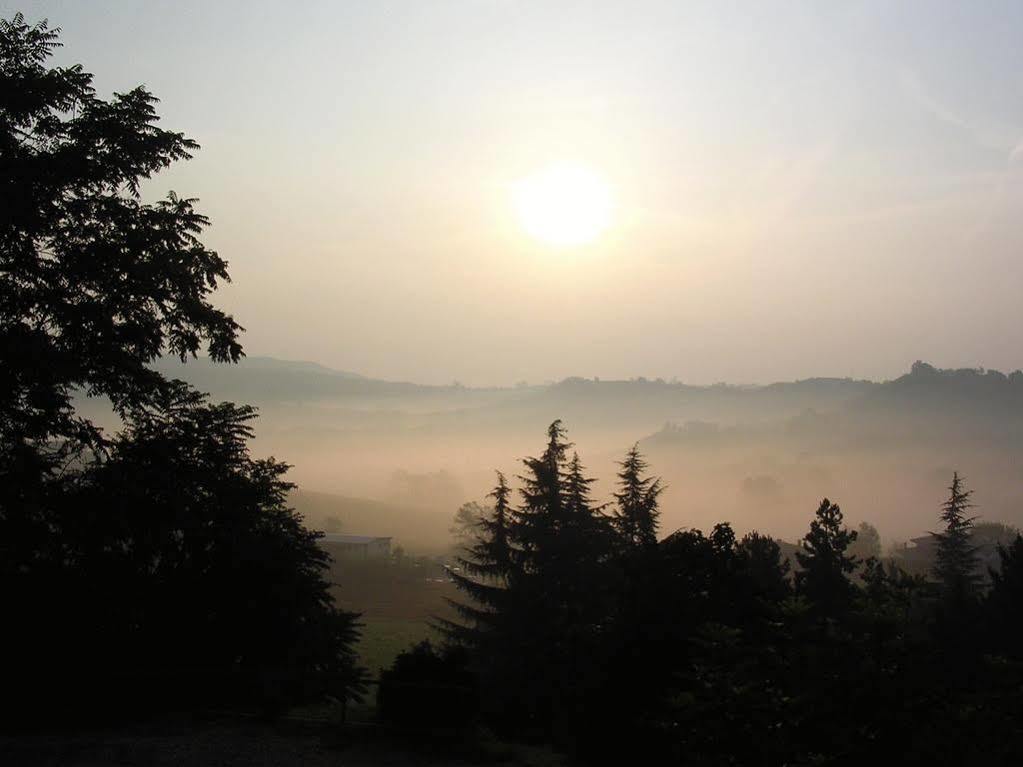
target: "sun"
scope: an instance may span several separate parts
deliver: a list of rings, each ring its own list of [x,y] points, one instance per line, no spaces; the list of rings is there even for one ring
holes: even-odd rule
[[[536,172],[515,183],[512,189],[513,202],[522,227],[529,235],[549,245],[563,247],[584,245],[595,240],[610,224],[613,205],[610,187],[600,175],[583,166],[560,164]]]

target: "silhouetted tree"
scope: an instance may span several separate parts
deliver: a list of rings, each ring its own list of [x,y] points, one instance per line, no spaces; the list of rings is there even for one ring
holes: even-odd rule
[[[608,554],[608,542],[603,521],[589,499],[590,479],[584,476],[579,458],[567,459],[569,447],[561,421],[554,421],[547,430],[547,446],[541,456],[524,459],[525,473],[521,476],[520,505],[514,512],[511,529],[519,567],[512,587],[515,593],[513,603],[520,614],[515,631],[530,626],[529,636],[519,636],[518,643],[527,664],[518,694],[533,728],[548,733],[565,733],[581,714],[586,695],[597,683],[600,667],[584,660],[595,653],[605,591],[603,563]]]
[[[487,511],[475,501],[462,504],[456,512],[449,532],[460,547],[471,543],[482,520]]]
[[[998,568],[990,568],[991,588],[987,602],[998,644],[1004,649],[1008,649],[1017,657],[1023,657],[1023,586],[1023,536],[1017,535],[1014,541],[1007,546],[999,545],[998,550],[1000,564]]]
[[[462,573],[449,568],[448,573],[458,588],[471,598],[472,604],[448,599],[465,623],[458,623],[442,619],[437,621],[438,626],[449,638],[457,643],[478,647],[493,633],[502,608],[507,608],[508,593],[507,588],[515,561],[510,539],[511,491],[503,474],[497,471],[497,484],[488,497],[493,499],[495,506],[477,519],[473,529],[474,539],[463,556],[456,558]]]
[[[741,569],[748,581],[751,596],[769,603],[777,603],[788,597],[791,591],[789,579],[790,563],[782,557],[780,546],[774,539],[754,531],[745,535],[736,547],[736,555],[740,562]]]
[[[862,581],[850,578],[859,563],[851,550],[858,536],[844,526],[840,508],[824,498],[797,553],[799,567],[793,588],[779,542],[754,532],[738,540],[730,525],[721,522],[706,536],[698,530],[680,530],[653,545],[622,545],[620,513],[607,520],[591,499],[592,483],[555,422],[541,457],[526,459],[521,506],[508,514],[508,487],[501,481],[493,496],[501,512],[486,520],[479,544],[456,579],[473,598],[462,614],[465,635],[451,634],[472,651],[472,667],[480,672],[481,708],[488,723],[512,735],[546,739],[588,761],[712,764],[786,764],[879,762],[896,750],[911,764],[929,764],[946,758],[966,764],[980,752],[998,762],[1017,752],[1023,733],[1014,716],[1023,700],[1023,668],[1010,635],[1018,630],[1017,558],[1023,562],[1023,538],[1008,551],[988,604],[989,624],[1006,638],[987,638],[980,630],[971,644],[933,620],[933,600],[925,582],[871,556],[863,562]],[[984,734],[997,727],[998,739]]]
[[[842,526],[843,516],[839,507],[825,498],[818,507],[808,533],[801,542],[801,550],[796,552],[796,559],[801,569],[796,572],[795,579],[797,590],[804,596],[824,615],[833,615],[849,607],[854,588],[848,577],[856,568],[856,558],[845,552],[856,539],[857,533]]]
[[[649,546],[656,543],[657,524],[659,515],[658,500],[664,489],[660,479],[646,476],[648,465],[640,453],[636,443],[628,452],[624,460],[618,464],[621,469],[618,475],[618,490],[614,493],[616,507],[613,519],[614,525],[622,541],[628,546]]]
[[[529,572],[542,571],[557,553],[558,545],[557,536],[565,522],[564,490],[562,481],[567,451],[572,445],[564,440],[565,431],[560,420],[556,420],[547,428],[548,443],[541,456],[522,459],[528,473],[518,477],[522,483],[520,491],[522,502],[520,506],[513,514],[514,541],[523,551],[523,562]]]
[[[974,599],[978,593],[980,582],[975,546],[970,542],[975,517],[968,516],[968,511],[974,505],[969,501],[973,491],[966,490],[963,481],[956,471],[949,489],[949,499],[942,505],[941,520],[946,524],[942,533],[930,533],[937,541],[936,559],[933,570],[933,576],[939,585],[946,600],[953,602],[961,602]]]
[[[538,457],[524,459],[520,506],[511,510],[509,488],[501,474],[493,494],[495,512],[483,521],[477,540],[460,562],[465,572],[451,574],[458,587],[472,598],[469,603],[453,602],[461,622],[439,621],[449,639],[475,650],[475,663],[481,674],[484,688],[493,692],[486,704],[491,712],[501,711],[500,727],[550,737],[570,731],[568,723],[578,721],[586,694],[599,684],[601,665],[593,663],[608,599],[609,570],[605,566],[611,548],[609,526],[589,497],[592,479],[586,477],[578,455],[569,460],[562,425],[558,420],[548,428],[546,450]]]
[[[74,412],[71,399],[76,392],[108,396],[118,413],[153,396],[164,382],[147,364],[166,352],[182,357],[195,354],[203,342],[215,361],[236,361],[241,354],[237,322],[209,304],[209,294],[228,277],[226,262],[196,238],[210,222],[194,210],[193,201],[173,195],[153,205],[139,201],[142,182],[175,161],[189,158],[198,145],[183,135],[157,127],[156,99],[141,86],[105,102],[94,94],[90,75],[79,66],[47,67],[45,63],[59,43],[57,30],[28,25],[19,13],[10,21],[0,19],[0,210],[0,366],[5,371],[0,392],[0,424],[7,455],[17,444],[34,441],[65,440],[94,444],[101,438],[96,429]]]
[[[468,657],[464,649],[453,646],[438,651],[427,640],[398,655],[390,668],[382,672],[377,697],[379,718],[384,723],[402,731],[433,739],[445,739],[461,737],[471,731],[479,717],[479,696],[477,680],[468,668]]]
[[[882,554],[882,548],[880,535],[876,527],[865,521],[858,526],[856,540],[849,546],[849,553],[855,556],[861,561],[865,561],[872,557],[880,558]]]
[[[999,568],[989,568],[991,586],[985,604],[988,619],[983,658],[987,661],[982,667],[985,673],[972,679],[984,709],[978,718],[997,735],[993,740],[1003,749],[999,755],[1004,763],[1015,762],[1023,751],[1023,724],[1019,715],[1023,708],[1023,536],[1018,534],[1009,544],[998,544]],[[990,763],[996,763],[997,757],[989,759]]]
[[[248,454],[253,409],[228,403],[209,404],[203,396],[180,385],[159,395],[156,405],[134,412],[125,431],[110,443],[106,460],[88,465],[52,513],[60,539],[49,569],[64,606],[34,622],[14,624],[6,637],[16,643],[21,694],[30,695],[59,679],[64,703],[81,705],[85,695],[97,709],[132,701],[132,705],[183,706],[214,700],[258,701],[271,708],[329,693],[343,700],[360,697],[362,685],[353,646],[358,637],[357,616],[335,608],[326,575],[329,558],[285,500],[293,486],[282,478],[288,467],[272,459],[252,460]],[[68,622],[75,626],[75,642],[67,647],[60,626]],[[25,594],[39,600],[41,583],[28,580]]]
[[[22,717],[103,711],[108,702],[139,710],[146,704],[192,706],[216,698],[244,695],[276,704],[314,693],[358,694],[359,679],[352,647],[357,635],[356,616],[334,609],[325,578],[326,556],[286,503],[285,464],[249,458],[251,408],[211,404],[180,382],[167,380],[149,365],[166,352],[184,359],[205,347],[211,359],[227,363],[240,359],[239,324],[210,303],[211,294],[228,276],[226,262],[197,239],[209,221],[176,194],[152,205],[140,200],[142,182],[198,148],[193,140],[158,127],[153,96],[140,87],[106,101],[97,97],[82,66],[48,67],[47,60],[58,45],[57,30],[28,25],[20,14],[0,22],[0,585],[6,620],[0,650],[4,708]],[[73,396],[106,396],[125,427],[113,440],[74,410]]]
[[[497,472],[497,483],[488,497],[493,499],[493,506],[489,513],[480,518],[478,525],[478,537],[477,544],[473,549],[474,558],[470,561],[464,559],[462,563],[469,567],[475,574],[500,581],[507,580],[513,567],[513,552],[510,540],[510,529],[511,507],[510,498],[511,490],[503,473]]]
[[[590,486],[595,482],[594,478],[585,476],[583,466],[577,453],[573,453],[573,457],[568,463],[564,479],[565,505],[566,522],[561,535],[564,543],[581,555],[585,555],[584,563],[599,564],[606,560],[609,555],[611,544],[611,528],[602,512],[603,507],[595,506],[590,495]]]

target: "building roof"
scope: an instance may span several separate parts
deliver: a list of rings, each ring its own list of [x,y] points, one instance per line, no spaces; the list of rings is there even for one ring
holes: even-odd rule
[[[332,533],[327,533],[322,536],[321,540],[326,543],[361,544],[368,544],[378,542],[390,541],[391,537],[357,535],[353,535]]]

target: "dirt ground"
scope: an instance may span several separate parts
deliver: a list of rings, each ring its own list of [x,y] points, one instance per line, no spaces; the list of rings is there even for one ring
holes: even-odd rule
[[[332,728],[303,726],[288,722],[273,724],[260,722],[202,721],[189,718],[110,729],[57,734],[0,735],[0,765],[8,767],[283,767],[298,765],[305,767],[410,767],[417,765],[441,767],[463,767],[517,765],[541,767],[557,764],[548,752],[527,750],[503,745],[491,745],[466,756],[413,747],[391,739],[372,729],[342,731]]]

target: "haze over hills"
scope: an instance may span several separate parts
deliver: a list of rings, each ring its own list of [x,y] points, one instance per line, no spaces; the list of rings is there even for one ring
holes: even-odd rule
[[[583,407],[602,400],[641,399],[645,401],[713,401],[732,402],[741,408],[743,402],[782,404],[797,402],[810,406],[857,400],[882,405],[886,400],[911,408],[945,403],[956,398],[960,403],[993,396],[1011,405],[1023,394],[1023,371],[1008,373],[980,368],[945,370],[917,361],[910,372],[891,381],[877,382],[847,378],[820,377],[761,385],[697,385],[640,377],[627,380],[609,380],[569,377],[549,384],[506,387],[467,387],[460,384],[433,385],[372,379],[355,372],[337,370],[312,362],[255,356],[245,357],[236,365],[215,364],[204,357],[182,363],[175,358],[163,358],[154,366],[161,372],[187,381],[217,397],[243,399],[242,394],[262,403],[332,400],[373,396],[436,398],[443,395],[460,404],[508,399],[507,392],[516,392],[510,399],[586,400]]]
[[[825,495],[841,503],[850,521],[871,520],[887,539],[905,539],[930,528],[953,469],[963,472],[977,492],[978,512],[990,519],[1023,524],[1023,374],[976,369],[942,370],[918,361],[905,376],[882,382],[824,377],[758,386],[696,385],[640,378],[622,381],[572,378],[544,385],[478,388],[381,381],[311,363],[251,357],[234,366],[164,360],[160,370],[189,381],[216,398],[252,403],[260,409],[255,450],[293,463],[292,477],[304,491],[340,494],[335,513],[353,515],[348,531],[393,534],[404,525],[408,544],[442,542],[456,505],[485,497],[497,468],[514,477],[522,457],[540,451],[546,425],[560,417],[596,482],[596,497],[608,495],[620,455],[636,441],[670,486],[664,497],[663,530],[684,526],[707,527],[724,517],[741,529],[758,527],[791,538],[801,535],[809,509]],[[314,524],[331,515],[326,495],[308,507]],[[376,530],[363,510],[378,502],[390,510]]]
[[[1023,3],[883,3],[541,2],[307,3],[291,24],[277,2],[25,2],[0,16],[0,530],[0,594],[4,594],[0,764],[204,764],[601,766],[607,764],[875,765],[1023,765],[1023,373],[1020,364],[1023,184]]]

